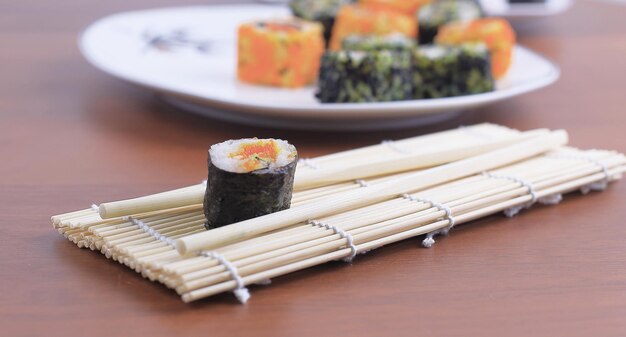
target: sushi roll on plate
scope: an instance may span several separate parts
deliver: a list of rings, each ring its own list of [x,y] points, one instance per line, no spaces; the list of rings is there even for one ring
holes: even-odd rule
[[[323,55],[316,97],[323,103],[354,103],[396,101],[410,99],[412,91],[411,56],[411,52],[395,52],[385,50],[372,52],[356,51],[328,51]]]
[[[290,208],[293,186],[293,182],[298,156],[296,148],[286,141],[278,139],[267,139],[247,138],[249,139],[231,140],[211,146],[208,159],[208,173],[207,186],[204,201],[204,211],[206,218],[206,228],[211,229]]]
[[[298,88],[313,83],[317,77],[320,57],[324,51],[323,29],[321,24],[294,18],[279,19],[251,22],[240,25],[238,29],[238,53],[237,76],[240,81],[253,84],[290,88]]]

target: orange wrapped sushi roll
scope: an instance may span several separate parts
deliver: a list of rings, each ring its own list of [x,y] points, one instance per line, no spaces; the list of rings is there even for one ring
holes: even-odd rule
[[[238,31],[238,53],[237,76],[240,81],[253,84],[291,88],[298,88],[311,84],[317,79],[321,56],[324,50],[323,28],[321,24],[293,18],[280,20],[260,21],[240,25]]]
[[[422,6],[427,4],[431,2],[431,0],[359,0],[359,3],[374,8],[390,9],[395,10],[409,16],[416,16],[417,12]]]
[[[411,37],[415,37],[417,32],[417,21],[415,17],[406,15],[392,10],[381,10],[367,6],[353,5],[348,5],[342,7],[338,13],[336,19],[331,36],[329,48],[332,50],[339,50],[343,39],[352,35],[370,35],[381,36],[393,33],[397,33]]]
[[[492,73],[495,79],[499,79],[505,76],[509,69],[512,61],[512,54],[516,39],[515,33],[508,21],[498,18],[484,18],[466,22],[456,22],[444,25],[440,28],[434,42],[441,44],[455,45],[470,42],[483,42],[489,50],[492,64]]]

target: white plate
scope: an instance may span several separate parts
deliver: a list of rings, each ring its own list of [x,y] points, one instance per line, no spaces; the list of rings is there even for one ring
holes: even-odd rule
[[[526,19],[556,15],[564,12],[572,6],[574,0],[545,0],[544,2],[528,3],[510,3],[506,0],[480,0],[482,6],[486,14],[490,16],[497,16],[506,18],[510,20],[517,21],[521,19]]]
[[[254,124],[271,124],[282,120],[282,127],[303,127],[345,129],[358,129],[400,127],[411,119],[413,125],[440,120],[431,116],[422,123],[414,120],[428,114],[457,111],[482,106],[545,87],[558,79],[560,70],[552,63],[541,56],[521,46],[515,47],[513,64],[508,75],[498,83],[495,92],[460,97],[380,103],[320,104],[314,97],[315,87],[293,90],[247,85],[236,81],[236,28],[240,22],[253,19],[289,15],[288,9],[281,6],[257,5],[224,5],[157,9],[116,14],[99,20],[86,29],[80,39],[80,47],[85,57],[96,67],[112,75],[163,94],[168,100],[186,109],[220,118]],[[316,121],[317,126],[312,126],[311,121]]]

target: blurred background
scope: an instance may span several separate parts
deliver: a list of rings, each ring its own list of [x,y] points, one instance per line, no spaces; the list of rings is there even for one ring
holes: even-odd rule
[[[206,150],[210,144],[226,139],[252,136],[285,138],[296,144],[306,157],[378,142],[383,139],[395,139],[458,126],[482,122],[499,123],[522,129],[541,127],[557,128],[567,126],[575,141],[612,148],[624,146],[618,137],[609,137],[600,144],[593,144],[599,119],[604,123],[619,123],[623,101],[623,79],[617,75],[625,73],[625,63],[620,61],[626,51],[624,40],[626,27],[623,23],[624,7],[613,1],[577,1],[572,8],[558,15],[515,23],[519,43],[552,60],[561,70],[561,78],[557,83],[544,89],[478,109],[470,109],[451,120],[424,127],[413,127],[387,131],[347,132],[287,130],[278,128],[249,126],[198,116],[162,103],[153,92],[136,87],[97,70],[85,60],[77,46],[79,34],[94,21],[113,13],[171,6],[208,5],[206,1],[177,2],[164,0],[118,1],[82,1],[66,0],[53,3],[23,0],[3,2],[0,14],[0,61],[2,68],[0,103],[2,118],[0,125],[1,150],[9,160],[0,167],[0,182],[35,185],[84,183],[125,185],[138,183],[177,186],[198,181],[205,175]],[[211,4],[233,4],[229,1],[210,1]]]

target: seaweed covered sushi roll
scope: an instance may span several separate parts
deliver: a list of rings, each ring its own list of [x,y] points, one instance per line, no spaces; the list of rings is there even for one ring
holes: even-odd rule
[[[412,91],[411,52],[395,52],[384,50],[371,52],[355,51],[327,51],[322,58],[318,85],[317,98],[323,103],[350,103],[396,101],[410,99]]]
[[[386,36],[374,36],[368,35],[364,36],[358,35],[352,35],[345,38],[342,42],[342,50],[365,51],[379,51],[386,50],[398,52],[411,52],[416,46],[415,40],[400,34],[391,34]]]
[[[329,41],[336,15],[341,6],[351,3],[351,0],[290,0],[289,5],[294,15],[305,20],[316,21],[322,24],[324,29],[324,37],[327,43]]]
[[[322,33],[323,28],[319,23],[306,21],[295,18],[286,18],[251,22],[240,25],[238,29],[238,45],[237,76],[240,81],[253,84],[291,88],[299,88],[313,83],[318,76],[319,62],[325,48]]]
[[[413,99],[449,97],[481,93],[494,90],[494,81],[491,74],[490,55],[484,44],[466,44],[458,46],[447,46],[431,45],[417,48],[413,54]]]
[[[290,207],[294,176],[298,156],[295,147],[287,142],[279,139],[267,139],[247,138],[249,139],[231,140],[210,146],[208,164],[209,170],[206,191],[204,201],[204,211],[206,218],[206,229],[212,229],[252,218],[287,209]]]
[[[451,22],[472,20],[482,17],[482,10],[479,4],[472,0],[435,0],[435,1],[422,7],[418,13],[419,31],[418,36],[420,44],[431,44],[436,36],[440,26]]]

